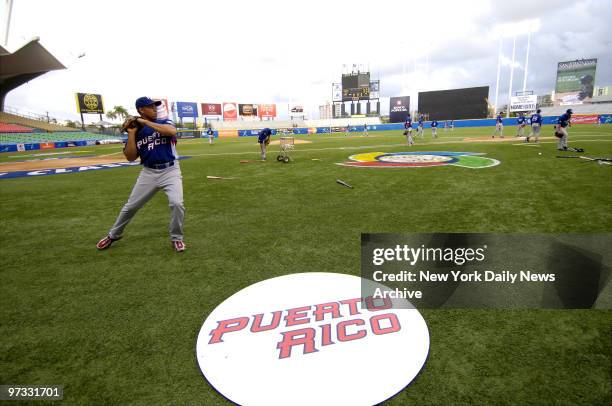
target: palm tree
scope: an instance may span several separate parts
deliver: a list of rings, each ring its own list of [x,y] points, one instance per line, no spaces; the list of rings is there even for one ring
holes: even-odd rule
[[[127,109],[122,106],[114,106],[113,109],[106,113],[106,117],[109,119],[114,120],[118,118],[121,120],[126,120],[129,116]]]

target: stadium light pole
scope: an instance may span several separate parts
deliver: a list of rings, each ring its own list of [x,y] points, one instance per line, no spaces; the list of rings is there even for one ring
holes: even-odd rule
[[[540,27],[540,19],[535,19],[533,20],[529,20],[526,22],[527,38],[527,45],[525,61],[524,77],[523,84],[523,94],[526,90],[527,79],[528,73],[528,67],[530,47],[530,42],[531,34],[537,32]]]
[[[502,48],[502,39],[500,36],[499,40],[498,53],[498,64],[497,69],[496,88],[495,94],[494,111],[494,115],[498,114],[497,113],[498,102],[499,90],[499,86],[501,70]]]
[[[508,106],[506,114],[506,118],[509,118],[510,114],[511,98],[512,91],[513,77],[513,73],[515,62],[516,39],[516,33],[513,37],[513,42],[512,57],[510,75],[509,85],[508,98]]]
[[[522,91],[524,96],[526,89],[527,80],[528,70],[530,43],[531,31],[528,31],[527,38],[527,44],[525,61],[524,76]]]
[[[5,0],[5,10],[6,14],[5,23],[4,44],[5,47],[9,47],[8,46],[9,31],[11,18],[12,10],[13,0]]]

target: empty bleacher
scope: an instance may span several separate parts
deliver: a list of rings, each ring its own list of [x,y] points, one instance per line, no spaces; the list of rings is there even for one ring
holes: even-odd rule
[[[231,130],[261,129],[267,127],[272,129],[298,127],[302,128],[309,127],[344,127],[351,126],[376,125],[381,124],[380,117],[366,117],[362,118],[321,119],[313,120],[304,120],[300,119],[286,120],[251,121],[225,121],[211,122],[213,130]]]
[[[382,123],[379,117],[364,117],[362,118],[348,118],[328,119],[306,120],[306,127],[342,127],[353,126],[374,125],[378,125]]]
[[[212,128],[215,130],[230,130],[228,129],[237,130],[255,129],[272,128],[278,128],[301,127],[307,127],[303,119],[296,119],[294,120],[287,120],[247,121],[225,121],[211,122]]]
[[[68,141],[87,141],[114,140],[121,139],[121,137],[89,133],[87,132],[78,131],[76,132],[65,132],[43,133],[0,133],[0,145],[9,144],[13,144],[46,143]]]
[[[32,128],[14,124],[0,122],[0,133],[32,133],[33,129]]]
[[[541,114],[545,116],[557,116],[565,113],[567,109],[571,108],[574,114],[606,114],[612,113],[612,103],[599,103],[597,104],[589,104],[575,105],[561,106],[543,107],[541,108],[542,112]]]
[[[59,132],[81,131],[80,129],[76,129],[56,124],[46,122],[46,121],[37,120],[5,112],[0,112],[0,122],[8,124],[14,124],[18,125],[46,131],[51,132]]]

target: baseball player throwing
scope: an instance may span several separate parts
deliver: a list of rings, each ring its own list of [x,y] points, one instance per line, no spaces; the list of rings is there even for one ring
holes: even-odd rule
[[[106,236],[97,243],[97,250],[103,250],[109,248],[112,243],[122,238],[124,229],[137,212],[141,208],[161,189],[165,192],[168,198],[171,213],[171,217],[169,229],[172,246],[176,252],[182,252],[186,249],[183,240],[183,229],[184,211],[182,178],[176,150],[176,137],[177,131],[172,121],[168,119],[161,120],[157,118],[156,106],[162,103],[146,97],[139,97],[135,104],[140,117],[127,119],[124,125],[128,133],[128,139],[123,151],[125,156],[129,161],[133,161],[140,157],[143,167],[134,186],[126,204],[122,208],[115,222]]]

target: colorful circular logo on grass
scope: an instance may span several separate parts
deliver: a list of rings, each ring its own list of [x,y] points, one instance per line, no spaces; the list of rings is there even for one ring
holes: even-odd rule
[[[416,167],[449,166],[449,165],[475,169],[491,167],[500,164],[498,160],[486,157],[484,153],[460,152],[436,151],[419,151],[417,152],[399,152],[393,153],[375,152],[352,155],[347,162],[339,163],[337,165],[360,167],[391,168]]]

